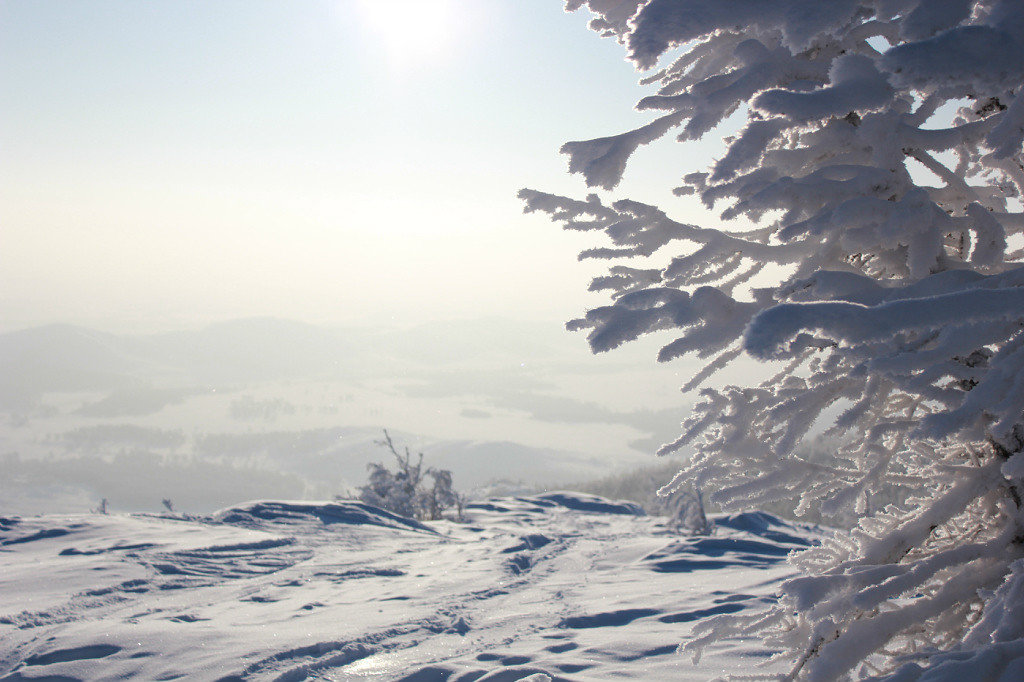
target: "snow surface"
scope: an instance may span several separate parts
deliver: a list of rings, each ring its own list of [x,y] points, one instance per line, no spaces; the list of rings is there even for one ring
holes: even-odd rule
[[[521,498],[497,498],[470,505],[467,523],[411,521],[360,503],[260,501],[225,509],[211,516],[54,514],[0,520],[0,680],[305,680],[377,680],[486,682],[524,680],[707,680],[722,674],[754,672],[769,654],[757,641],[733,639],[715,643],[696,666],[676,649],[694,625],[710,617],[765,605],[782,580],[794,575],[784,560],[789,552],[817,542],[823,532],[757,512],[718,517],[714,536],[682,537],[669,532],[662,519],[646,516],[634,504],[563,492]]]

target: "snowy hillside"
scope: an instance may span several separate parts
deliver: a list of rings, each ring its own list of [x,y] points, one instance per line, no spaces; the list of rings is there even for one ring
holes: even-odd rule
[[[553,680],[706,680],[724,672],[749,672],[768,655],[757,641],[718,642],[696,667],[675,649],[695,623],[718,614],[739,612],[770,599],[779,581],[791,572],[783,560],[789,551],[815,542],[821,533],[756,512],[718,518],[715,536],[689,539],[669,533],[660,519],[646,516],[635,506],[571,492],[522,498],[500,498],[470,505],[468,523],[418,523],[354,502],[251,502],[204,517],[178,518],[154,515],[46,515],[0,520],[0,680],[298,680],[513,681],[541,673]]]

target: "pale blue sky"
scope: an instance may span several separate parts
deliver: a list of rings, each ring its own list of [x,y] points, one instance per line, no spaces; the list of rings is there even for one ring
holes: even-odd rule
[[[583,181],[567,175],[558,148],[564,141],[617,133],[648,119],[630,108],[643,93],[619,46],[586,30],[586,14],[564,15],[559,0],[416,0],[446,14],[430,44],[409,37],[401,0],[89,0],[0,1],[0,331],[61,320],[123,331],[178,328],[220,319],[262,314],[336,324],[468,317],[483,314],[564,320],[601,299],[586,298],[585,285],[596,268],[575,264],[575,253],[590,240],[561,232],[541,216],[523,216],[515,192],[522,186],[583,196]],[[669,145],[643,152],[619,194],[685,208],[669,191],[694,153]]]

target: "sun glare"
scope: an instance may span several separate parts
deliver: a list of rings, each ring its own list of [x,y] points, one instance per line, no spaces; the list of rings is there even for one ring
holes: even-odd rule
[[[405,66],[420,63],[424,58],[441,56],[451,49],[459,24],[455,0],[360,0],[360,11],[365,28],[378,43],[381,50],[392,62]]]

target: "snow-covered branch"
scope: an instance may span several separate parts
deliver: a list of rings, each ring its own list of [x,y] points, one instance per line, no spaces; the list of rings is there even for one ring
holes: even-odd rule
[[[587,332],[594,351],[606,351],[648,333],[669,330],[676,336],[661,349],[661,361],[691,354],[708,362],[685,387],[690,390],[742,355],[787,363],[778,375],[763,384],[703,390],[679,437],[659,452],[690,452],[690,462],[664,490],[696,483],[718,504],[738,506],[798,498],[800,509],[860,520],[857,530],[798,559],[812,576],[792,584],[780,605],[756,617],[734,616],[711,620],[704,633],[766,632],[795,653],[794,680],[878,675],[916,657],[900,670],[905,679],[925,679],[916,671],[1012,641],[1000,654],[1024,667],[1024,630],[1010,612],[1024,603],[1022,500],[1024,452],[1024,96],[1024,5],[1018,0],[628,0],[568,0],[567,9],[590,8],[593,28],[617,39],[656,90],[637,105],[657,115],[636,130],[564,145],[570,168],[594,188],[616,188],[637,148],[673,134],[682,142],[706,138],[738,111],[747,123],[727,136],[724,154],[708,168],[682,168],[677,194],[694,194],[719,217],[699,225],[678,221],[666,208],[590,195],[582,202],[524,189],[527,210],[546,212],[568,229],[603,235],[606,242],[580,254],[612,263],[590,286],[611,299],[568,325]]]

